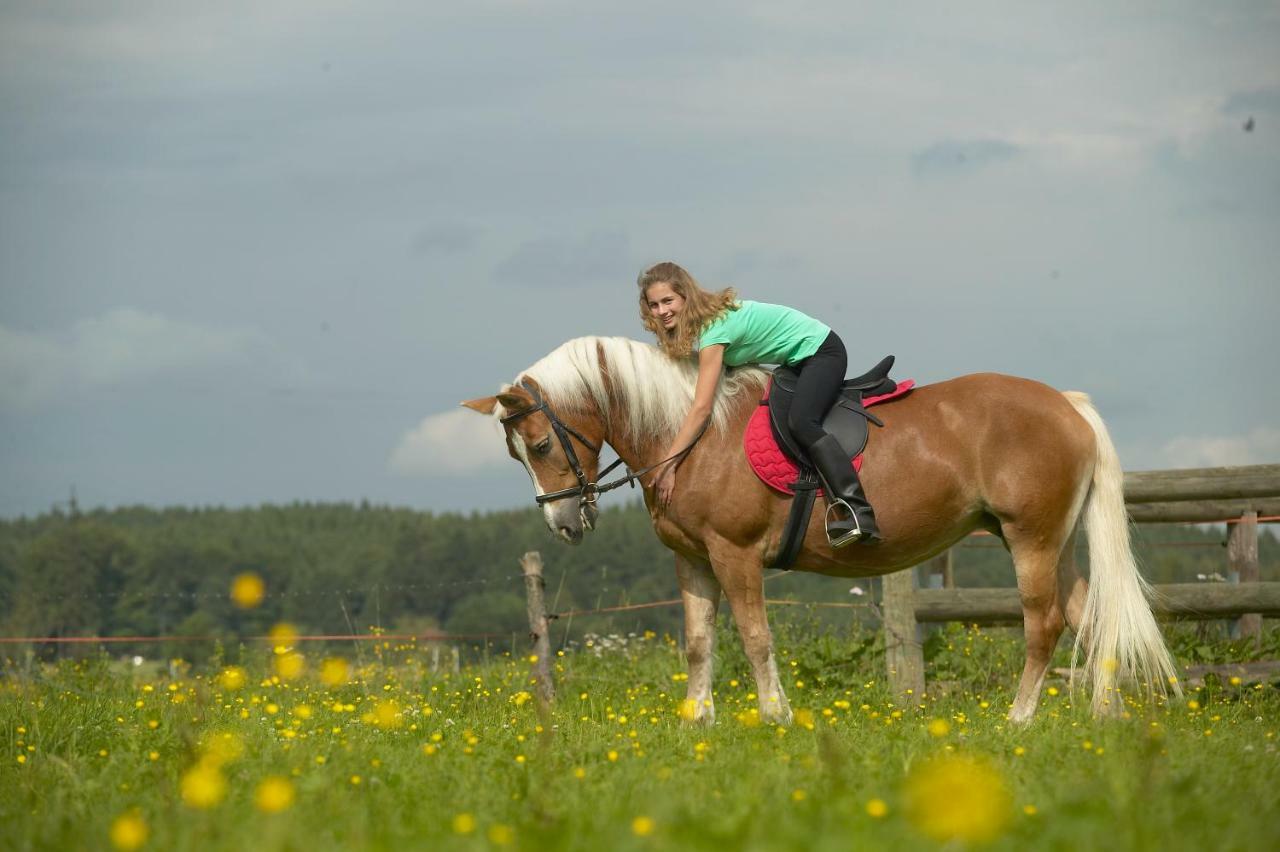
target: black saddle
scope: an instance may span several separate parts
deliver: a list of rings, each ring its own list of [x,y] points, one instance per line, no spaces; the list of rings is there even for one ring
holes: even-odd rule
[[[868,420],[882,427],[883,423],[862,405],[862,399],[892,392],[898,384],[888,376],[896,357],[890,354],[863,375],[844,381],[840,395],[822,422],[824,430],[835,437],[851,459],[864,449],[869,433]],[[791,367],[779,366],[773,372],[773,381],[767,401],[773,434],[784,452],[802,466],[808,466],[810,461],[788,429],[788,417],[799,373]]]
[[[779,545],[779,550],[770,568],[782,570],[788,568],[798,554],[804,539],[819,483],[812,465],[788,429],[788,417],[798,377],[797,371],[785,366],[775,367],[769,397],[760,404],[768,405],[773,434],[779,445],[800,467],[799,478],[791,485],[795,496]],[[881,360],[874,368],[860,376],[844,381],[840,395],[822,422],[824,430],[835,437],[851,460],[862,452],[867,441],[870,421],[883,428],[883,422],[862,405],[863,398],[886,394],[896,389],[898,383],[887,376],[896,358],[890,355]]]

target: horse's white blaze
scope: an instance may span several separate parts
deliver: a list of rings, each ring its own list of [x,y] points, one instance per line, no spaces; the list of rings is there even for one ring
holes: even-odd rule
[[[512,446],[531,479],[537,496],[547,493],[537,478],[529,459],[527,446],[520,433],[512,432],[511,437]],[[542,506],[544,520],[550,529],[558,533],[559,522],[555,515],[555,507],[551,502]]]
[[[536,495],[540,496],[546,492],[539,482],[530,462],[528,456],[527,447],[521,435],[512,431],[511,438],[512,446],[527,472],[534,486]]]

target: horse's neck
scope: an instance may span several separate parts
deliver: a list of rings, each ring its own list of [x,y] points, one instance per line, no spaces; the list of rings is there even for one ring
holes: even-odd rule
[[[664,460],[672,450],[673,435],[657,437],[647,436],[634,436],[615,427],[607,431],[604,439],[631,470],[639,470]],[[738,430],[737,423],[745,422],[758,404],[746,394],[730,416],[728,432],[732,433]],[[695,445],[707,445],[714,444],[723,439],[708,428],[707,433],[695,441]],[[627,422],[626,416],[615,407],[611,413],[610,422],[615,424]],[[675,453],[686,448],[676,446]]]
[[[638,438],[617,430],[611,430],[604,439],[614,450],[629,469],[635,471],[660,461],[668,448],[669,439],[660,441],[652,438]]]

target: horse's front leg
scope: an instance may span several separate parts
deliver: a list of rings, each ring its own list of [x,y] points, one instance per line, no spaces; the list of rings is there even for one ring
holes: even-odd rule
[[[780,682],[766,610],[763,583],[763,569],[758,550],[724,545],[713,550],[711,554],[716,573],[725,592],[741,637],[746,655],[752,667],[757,690],[761,721],[790,725],[792,714],[788,700]]]
[[[676,558],[676,571],[684,607],[686,648],[688,667],[688,691],[682,714],[688,721],[710,724],[714,723],[714,708],[712,688],[716,619],[721,596],[721,586],[708,563],[695,561],[677,553]]]

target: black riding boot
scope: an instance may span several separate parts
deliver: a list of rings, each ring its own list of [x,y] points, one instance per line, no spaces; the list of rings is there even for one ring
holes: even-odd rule
[[[809,447],[809,455],[822,480],[828,501],[826,528],[829,541],[834,549],[860,540],[873,541],[881,540],[872,508],[866,498],[850,459],[835,437],[827,434]]]

